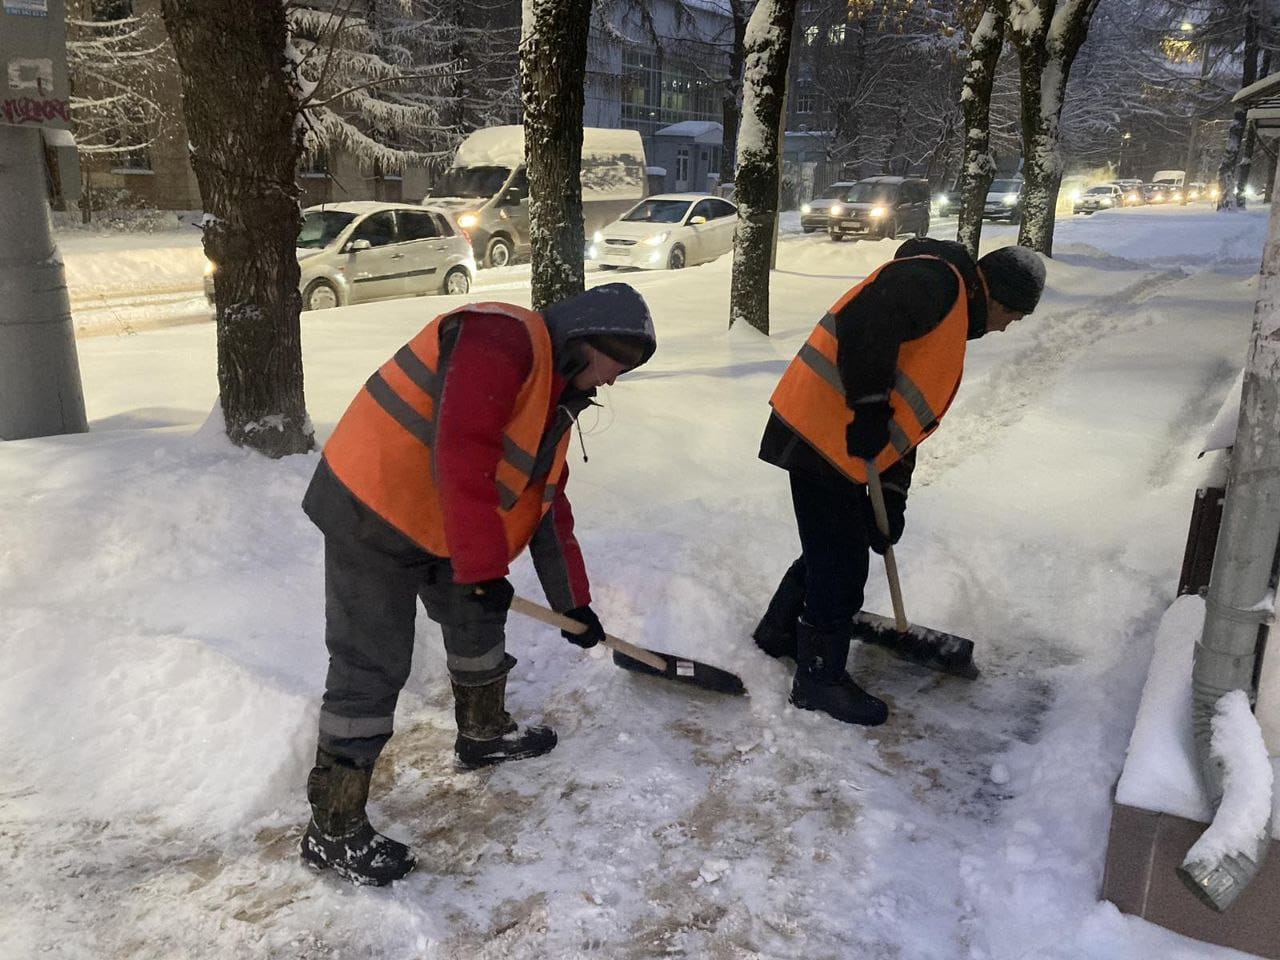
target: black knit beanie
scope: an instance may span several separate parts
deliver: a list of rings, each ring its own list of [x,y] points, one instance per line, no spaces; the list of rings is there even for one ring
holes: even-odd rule
[[[649,342],[636,336],[628,336],[624,334],[594,334],[584,338],[587,342],[629,370],[639,366],[647,359],[651,352]]]
[[[1025,314],[1032,314],[1038,303],[1045,284],[1045,266],[1039,255],[1028,248],[1019,246],[1007,246],[993,251],[980,258],[977,265],[985,277],[991,298],[1010,310]]]

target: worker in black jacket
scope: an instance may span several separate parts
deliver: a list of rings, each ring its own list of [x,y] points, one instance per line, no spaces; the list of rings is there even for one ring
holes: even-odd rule
[[[758,646],[773,657],[792,656],[798,661],[790,701],[800,708],[823,711],[844,722],[876,726],[887,718],[887,705],[855,684],[845,671],[855,615],[861,608],[871,549],[880,554],[901,536],[917,444],[936,428],[960,384],[966,340],[1005,328],[1036,308],[1046,272],[1038,255],[1023,247],[1004,247],[974,262],[960,243],[912,239],[900,248],[896,257],[847,293],[822,319],[775,389],[759,456],[788,471],[802,552],[786,572],[753,636]],[[889,527],[887,537],[876,526],[866,486],[869,463],[874,463],[881,477]]]

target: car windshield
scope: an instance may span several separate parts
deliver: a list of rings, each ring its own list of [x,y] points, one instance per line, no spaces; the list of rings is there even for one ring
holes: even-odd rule
[[[846,200],[846,194],[851,190],[851,185],[847,184],[830,185],[820,194],[819,199],[829,199]]]
[[[1113,192],[1113,188],[1109,186],[1095,186],[1087,191],[1088,194],[1105,195],[1109,195]]]
[[[322,249],[332,242],[343,229],[350,224],[355,217],[355,214],[337,211],[312,211],[305,214],[296,242],[296,247],[310,249]]]
[[[1006,193],[1019,193],[1022,185],[1022,181],[1012,180],[995,180],[991,186],[988,192],[1001,194]]]
[[[892,186],[880,183],[859,182],[848,188],[844,198],[847,203],[883,203],[892,201]]]
[[[643,202],[626,214],[621,220],[627,222],[681,223],[691,204],[689,200],[651,199]]]
[[[441,175],[431,188],[427,195],[433,197],[488,198],[495,195],[505,184],[511,173],[510,168],[501,166],[456,167]]]

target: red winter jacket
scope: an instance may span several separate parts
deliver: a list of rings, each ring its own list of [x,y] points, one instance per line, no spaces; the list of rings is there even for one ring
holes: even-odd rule
[[[527,333],[517,319],[484,313],[463,314],[450,350],[436,423],[435,468],[455,582],[472,583],[504,576],[508,573],[506,534],[498,515],[499,503],[494,477],[503,452],[502,436],[514,410],[518,392],[531,371],[533,356]],[[590,593],[582,553],[573,533],[573,515],[564,491],[568,468],[552,505],[529,547],[549,604],[562,611],[590,603]],[[567,383],[557,373],[546,420],[548,430],[554,424]]]

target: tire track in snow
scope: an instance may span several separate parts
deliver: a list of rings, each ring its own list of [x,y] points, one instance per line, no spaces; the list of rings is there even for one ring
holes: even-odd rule
[[[966,392],[962,384],[960,402],[966,415],[952,418],[946,428],[921,447],[917,486],[925,487],[941,479],[946,473],[1005,436],[1009,428],[1021,421],[1036,399],[1050,390],[1063,370],[1103,339],[1149,324],[1149,318],[1127,309],[1138,305],[1187,276],[1184,270],[1173,269],[1146,276],[1112,295],[1104,296],[1079,311],[1059,310],[1031,320],[1033,333],[1031,342],[992,371],[985,381]]]

